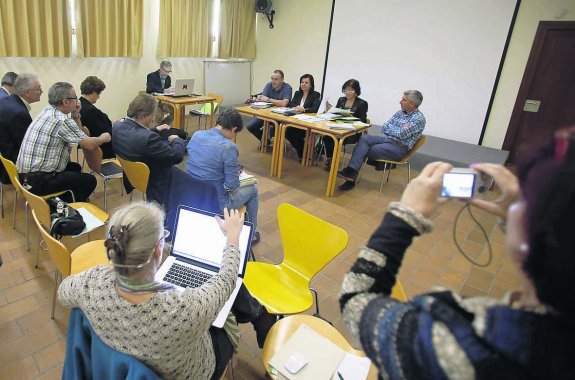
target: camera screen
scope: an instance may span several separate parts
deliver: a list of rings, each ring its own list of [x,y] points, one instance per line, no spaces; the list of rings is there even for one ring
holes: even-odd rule
[[[449,172],[444,175],[443,180],[443,184],[441,196],[445,197],[462,198],[472,198],[473,194],[475,175],[472,173],[449,173]]]

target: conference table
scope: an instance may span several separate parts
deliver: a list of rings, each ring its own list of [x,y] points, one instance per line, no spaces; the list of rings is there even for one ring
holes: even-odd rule
[[[342,155],[344,139],[350,136],[368,129],[369,125],[354,126],[353,130],[345,129],[333,129],[329,127],[329,121],[311,122],[297,119],[291,116],[286,116],[278,113],[272,112],[276,107],[260,109],[255,109],[250,106],[242,106],[235,108],[240,114],[257,118],[264,121],[262,141],[267,141],[270,125],[274,126],[276,131],[272,151],[272,159],[270,169],[270,176],[281,178],[282,174],[285,139],[285,133],[288,128],[296,128],[306,131],[304,154],[302,161],[302,166],[311,166],[313,163],[313,158],[315,137],[318,135],[334,139],[334,150],[326,190],[326,196],[331,197],[334,193],[337,176],[338,165]],[[262,144],[262,151],[265,151],[265,144]]]
[[[189,105],[211,103],[211,108],[213,111],[215,104],[216,98],[209,96],[190,96],[176,97],[163,95],[154,95],[155,98],[160,101],[168,104],[174,108],[174,120],[173,124],[174,128],[183,129],[183,124],[181,124],[185,122],[185,107]],[[212,112],[210,116],[210,127],[214,127],[214,113]]]

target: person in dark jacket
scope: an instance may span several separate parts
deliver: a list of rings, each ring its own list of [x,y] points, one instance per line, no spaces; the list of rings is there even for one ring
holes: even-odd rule
[[[300,77],[300,86],[298,91],[296,91],[288,106],[294,108],[295,112],[300,113],[317,113],[321,100],[321,96],[319,92],[315,91],[314,77],[310,74],[305,74]],[[285,134],[286,138],[297,152],[299,159],[302,160],[306,131],[298,128],[288,128]]]
[[[80,85],[81,94],[80,101],[82,106],[80,112],[82,125],[88,128],[91,136],[98,136],[106,132],[112,135],[112,122],[105,113],[98,109],[95,105],[106,86],[102,80],[95,76],[88,76]],[[100,145],[103,155],[103,159],[115,158],[115,154],[111,142]]]
[[[575,297],[575,237],[572,226],[575,213],[575,128],[557,132],[556,141],[545,145],[529,159],[519,164],[519,180],[503,166],[492,164],[475,164],[471,167],[492,177],[501,191],[495,200],[474,199],[469,203],[506,220],[506,252],[516,267],[521,282],[520,291],[511,292],[500,300],[487,297],[464,298],[451,291],[441,290],[417,296],[408,302],[401,302],[390,297],[403,257],[413,238],[432,229],[433,223],[430,219],[439,205],[443,174],[451,168],[449,164],[438,162],[427,165],[418,177],[409,183],[399,202],[391,202],[381,225],[373,234],[350,271],[344,278],[340,300],[342,315],[351,334],[360,340],[363,350],[379,369],[381,379],[575,379]]]

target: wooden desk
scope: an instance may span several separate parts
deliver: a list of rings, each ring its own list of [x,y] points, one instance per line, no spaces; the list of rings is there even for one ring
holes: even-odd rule
[[[185,120],[185,107],[189,105],[211,103],[211,109],[214,110],[215,102],[216,98],[207,96],[187,97],[176,97],[161,95],[154,95],[155,98],[160,101],[166,103],[170,105],[174,108],[174,122],[173,124],[174,128],[184,129],[182,124]],[[214,113],[212,112],[210,116],[210,127],[214,127]]]
[[[343,147],[343,140],[348,137],[369,128],[369,126],[356,127],[356,130],[335,130],[331,129],[327,126],[328,122],[307,122],[299,120],[295,118],[272,112],[274,108],[258,109],[254,109],[249,106],[236,107],[238,112],[244,115],[251,116],[263,120],[264,124],[262,138],[262,142],[266,141],[270,123],[274,124],[276,130],[272,154],[272,161],[270,171],[270,176],[276,176],[280,179],[282,175],[283,157],[285,138],[285,132],[287,128],[298,128],[306,131],[306,139],[304,151],[304,156],[302,159],[302,165],[308,166],[312,163],[314,146],[313,142],[316,135],[328,136],[334,140],[334,150],[326,191],[326,196],[331,197],[334,193],[337,176],[337,170]],[[263,142],[261,150],[265,149]]]
[[[340,333],[330,324],[316,317],[300,314],[286,317],[276,322],[270,330],[266,339],[262,352],[262,361],[268,374],[273,379],[278,378],[270,373],[269,362],[273,357],[285,344],[300,326],[304,324],[317,333],[330,341],[348,353],[365,357],[364,351],[354,349]],[[367,379],[377,379],[378,370],[375,366],[371,364]]]

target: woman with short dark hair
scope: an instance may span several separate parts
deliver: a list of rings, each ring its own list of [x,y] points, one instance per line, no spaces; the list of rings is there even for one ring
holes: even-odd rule
[[[107,131],[112,136],[112,123],[108,116],[95,106],[106,86],[102,80],[95,76],[88,76],[80,85],[81,94],[80,101],[82,106],[80,112],[82,126],[87,127],[91,136],[98,136]],[[115,154],[111,142],[100,145],[103,155],[103,159],[115,158]]]
[[[484,297],[464,298],[448,289],[420,295],[407,302],[401,302],[389,297],[403,257],[413,238],[432,229],[433,223],[430,219],[439,205],[443,174],[451,168],[449,164],[438,162],[427,165],[418,177],[409,183],[399,202],[392,202],[380,226],[373,234],[350,271],[344,278],[340,300],[342,314],[348,328],[361,342],[363,350],[378,367],[382,378],[397,379],[571,379],[575,378],[575,269],[575,236],[573,228],[575,215],[575,128],[556,133],[556,141],[546,145],[532,157],[519,165],[519,180],[503,166],[492,164],[475,164],[471,167],[492,177],[500,190],[500,195],[494,200],[473,199],[471,204],[506,219],[506,251],[520,274],[521,290],[510,293],[501,300]]]

